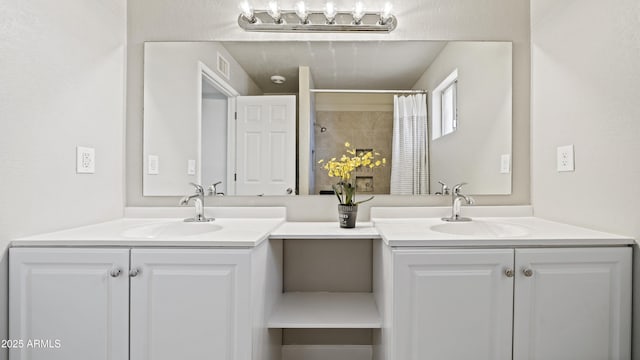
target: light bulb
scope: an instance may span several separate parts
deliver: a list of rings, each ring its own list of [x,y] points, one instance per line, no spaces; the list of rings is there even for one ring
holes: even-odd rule
[[[305,3],[303,1],[299,1],[295,6],[295,11],[301,22],[301,23],[305,24],[308,23],[308,19],[309,15],[308,11],[307,11]]]
[[[391,13],[393,6],[390,2],[386,2],[383,8],[380,13],[380,24],[382,25],[386,25],[386,24],[391,17]]]
[[[355,24],[360,24],[362,19],[363,18],[365,14],[365,10],[364,5],[361,1],[359,1],[355,3],[354,11],[353,9],[352,16]]]
[[[239,5],[242,15],[245,19],[251,23],[255,23],[257,21],[256,20],[252,6],[250,5],[248,1],[244,1],[239,4]]]
[[[268,4],[268,11],[267,9],[268,14],[272,17],[275,23],[280,24],[282,21],[281,13],[277,3],[277,1],[270,1]]]
[[[335,20],[335,18],[337,14],[337,10],[333,2],[327,2],[325,6],[324,14],[327,22],[329,24],[333,24]]]

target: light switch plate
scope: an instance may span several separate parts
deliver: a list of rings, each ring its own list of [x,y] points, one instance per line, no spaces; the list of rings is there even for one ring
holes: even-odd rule
[[[87,147],[77,146],[76,150],[76,172],[79,174],[91,174],[95,173],[95,149]]]
[[[158,175],[159,173],[159,157],[156,155],[149,155],[148,158],[148,164],[147,162],[148,168],[148,172],[147,170],[148,175]]]
[[[187,173],[189,175],[196,175],[196,160],[188,160]]]
[[[502,154],[501,157],[500,169],[500,173],[507,174],[511,172],[511,158],[510,154]]]
[[[568,145],[562,146],[557,148],[557,172],[570,172],[575,170],[574,161],[574,145]]]

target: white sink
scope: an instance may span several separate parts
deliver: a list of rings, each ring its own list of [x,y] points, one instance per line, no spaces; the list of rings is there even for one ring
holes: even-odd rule
[[[134,238],[138,239],[142,238],[147,239],[172,239],[193,236],[201,235],[221,230],[223,226],[210,222],[205,222],[201,223],[177,221],[172,221],[170,222],[163,222],[140,226],[123,231],[122,236],[126,238]]]
[[[433,225],[429,228],[433,231],[448,234],[468,236],[478,236],[507,237],[518,237],[530,235],[529,229],[518,225],[493,221],[474,220],[469,222],[451,222]]]

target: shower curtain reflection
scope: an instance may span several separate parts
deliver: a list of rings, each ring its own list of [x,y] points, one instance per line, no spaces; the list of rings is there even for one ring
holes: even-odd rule
[[[391,195],[408,195],[429,194],[428,143],[427,136],[428,132],[427,121],[426,93],[405,96],[394,95],[394,113],[392,147],[392,157],[390,191]]]

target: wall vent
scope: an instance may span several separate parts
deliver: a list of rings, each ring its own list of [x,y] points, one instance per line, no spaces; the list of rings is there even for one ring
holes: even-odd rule
[[[219,73],[223,75],[226,79],[230,79],[230,68],[229,61],[226,59],[218,52],[217,55],[217,69]]]

